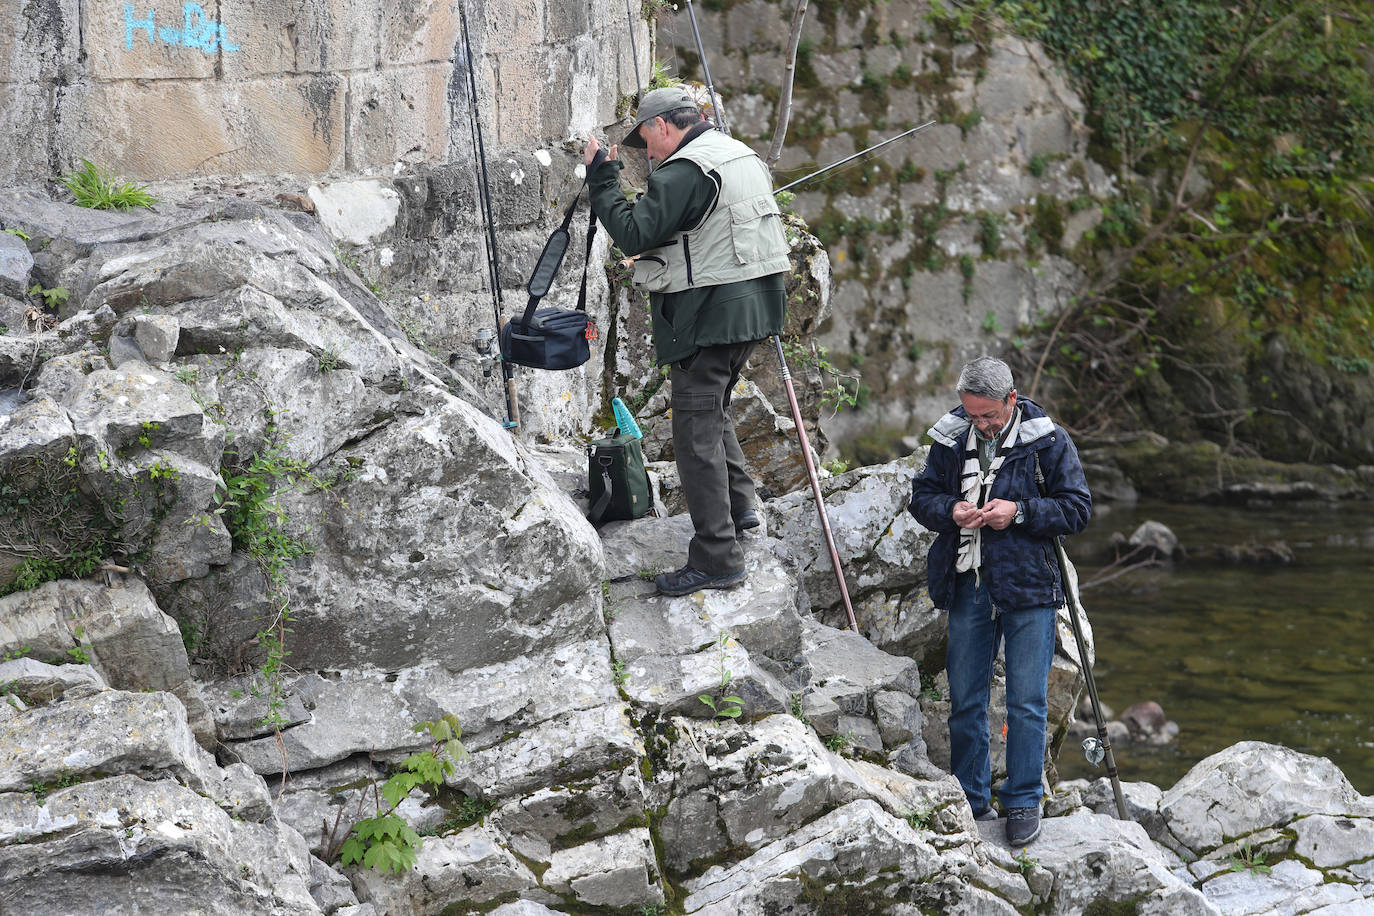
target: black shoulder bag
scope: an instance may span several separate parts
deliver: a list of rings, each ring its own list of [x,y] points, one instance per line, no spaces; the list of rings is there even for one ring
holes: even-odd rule
[[[548,239],[527,284],[529,299],[523,316],[507,323],[501,328],[500,343],[502,360],[535,369],[564,370],[580,366],[590,358],[589,341],[598,337],[595,325],[586,312],[587,274],[597,222],[594,212],[590,213],[586,242],[586,252],[577,309],[570,310],[553,307],[538,308],[539,301],[547,295],[571,241],[569,227],[580,198],[580,191],[565,213],[562,224]]]

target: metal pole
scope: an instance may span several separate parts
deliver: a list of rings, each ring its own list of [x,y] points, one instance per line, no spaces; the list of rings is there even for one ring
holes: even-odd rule
[[[730,131],[724,117],[722,106],[718,104],[699,28],[691,0],[685,0],[695,38],[700,60],[705,78],[717,128],[728,135]]]
[[[788,365],[786,361],[780,336],[775,335],[773,339],[800,447],[815,501],[821,526],[846,612],[851,630],[857,633],[858,628],[846,582],[824,504],[816,470]]]
[[[826,166],[810,174],[796,180],[775,191],[775,194],[782,193],[797,185],[810,180],[849,162],[913,134],[935,123],[934,119],[920,125]]]

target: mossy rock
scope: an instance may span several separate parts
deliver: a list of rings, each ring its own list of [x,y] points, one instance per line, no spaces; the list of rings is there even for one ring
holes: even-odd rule
[[[1357,477],[1332,467],[1307,464],[1287,464],[1271,460],[1227,454],[1214,442],[1162,443],[1156,438],[1144,437],[1114,449],[1114,459],[1143,497],[1174,502],[1243,502],[1252,497],[1272,499],[1344,499],[1369,495]]]

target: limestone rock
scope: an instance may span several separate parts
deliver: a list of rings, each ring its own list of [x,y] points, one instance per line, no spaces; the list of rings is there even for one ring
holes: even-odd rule
[[[1138,824],[1120,821],[1106,815],[1078,814],[1066,817],[1043,819],[1041,836],[1029,850],[1036,861],[1055,876],[1048,912],[1059,914],[1081,913],[1092,901],[1135,901],[1144,913],[1211,914],[1217,912],[1200,893],[1170,871],[1170,864]],[[980,823],[985,842],[1005,844],[1003,823]]]
[[[752,653],[783,660],[794,658],[801,649],[802,619],[798,613],[794,571],[770,549],[774,542],[752,541],[746,548],[747,581],[742,587],[729,590],[706,590],[674,598],[656,595],[650,585],[640,588],[641,582],[615,583],[610,588],[610,602],[614,605],[609,633],[617,658],[627,663],[646,655],[668,656],[693,654],[714,643],[725,632]],[[615,547],[607,544],[608,553]]]
[[[198,739],[207,744],[214,740],[214,728],[209,711],[191,675],[182,635],[175,622],[161,611],[141,580],[127,578],[117,587],[98,585],[92,582],[62,580],[0,598],[0,653],[27,648],[33,657],[69,661],[79,654],[89,657],[93,669],[113,688],[128,691],[170,691],[180,699]]]
[[[907,513],[911,484],[920,463],[913,457],[885,465],[857,469],[822,483],[830,525],[844,570],[851,599],[859,599],[876,590],[905,593],[924,578],[926,556],[932,536]],[[792,548],[802,562],[802,579],[814,608],[833,608],[840,600],[839,590],[810,492],[790,494],[767,503],[771,531]]]
[[[371,903],[382,913],[414,912],[418,916],[429,916],[457,906],[476,906],[509,894],[527,891],[537,885],[534,874],[499,844],[499,837],[488,828],[477,825],[451,836],[426,838],[419,852],[416,866],[402,875],[379,872],[374,869],[355,869],[351,875],[360,900]]]
[[[949,904],[970,894],[970,889],[952,877],[948,881],[938,878],[942,868],[940,856],[905,823],[888,815],[874,801],[861,799],[822,816],[730,867],[709,869],[702,877],[687,882],[686,913],[708,916],[755,916],[778,911],[822,912],[823,906],[835,906],[842,900],[849,908],[886,907],[896,900]],[[1015,912],[1010,906],[989,912]]]
[[[0,792],[15,792],[29,789],[33,785],[96,774],[142,774],[151,771],[168,771],[191,788],[208,792],[206,764],[186,723],[184,708],[168,693],[128,693],[110,690],[30,710],[20,717],[0,724]]]
[[[85,912],[95,900],[103,906],[168,916],[195,912],[224,916],[322,913],[310,895],[310,859],[298,833],[272,820],[261,823],[234,820],[214,803],[173,780],[146,781],[134,775],[118,775],[52,791],[40,805],[31,794],[0,794],[0,856],[5,862],[6,881],[0,887],[0,905],[8,912],[38,913]]]
[[[1374,801],[1357,793],[1339,769],[1328,760],[1262,742],[1248,741],[1237,744],[1201,761],[1161,797],[1159,810],[1165,820],[1172,840],[1194,857],[1208,853],[1230,840],[1270,827],[1283,827],[1300,817],[1314,815],[1374,817]]]
[[[653,844],[647,828],[636,828],[555,853],[542,878],[542,885],[556,893],[570,895],[583,905],[612,908],[660,906],[665,900],[658,872]]]
[[[29,658],[21,658],[0,662],[0,683],[7,697],[16,697],[28,704],[41,704],[50,702],[73,690],[102,690],[106,688],[105,682],[95,670],[88,665],[52,665]]]
[[[445,782],[470,796],[497,800],[526,795],[542,787],[574,782],[604,771],[617,771],[638,762],[644,755],[643,743],[629,721],[624,704],[613,704],[559,716],[484,749],[472,752],[470,759],[458,764]]]
[[[0,232],[0,295],[18,299],[26,297],[34,261],[24,241],[18,236],[8,232]]]
[[[807,619],[804,623],[802,653],[808,667],[809,682],[805,692],[808,702],[829,702],[835,704],[840,715],[866,716],[870,714],[872,698],[881,692],[899,692],[913,698],[920,690],[920,674],[916,663],[910,659],[892,656],[874,647],[860,635],[847,630],[837,630]],[[833,733],[817,721],[817,729],[823,734]]]

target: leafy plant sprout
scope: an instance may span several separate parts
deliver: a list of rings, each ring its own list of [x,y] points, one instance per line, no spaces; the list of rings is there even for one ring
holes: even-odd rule
[[[736,695],[724,695],[732,679],[732,673],[727,666],[726,654],[732,639],[727,632],[721,632],[716,641],[717,653],[716,669],[719,679],[718,691],[721,695],[718,699],[708,694],[700,694],[698,700],[711,710],[713,721],[725,718],[738,719],[743,711],[743,699]]]

